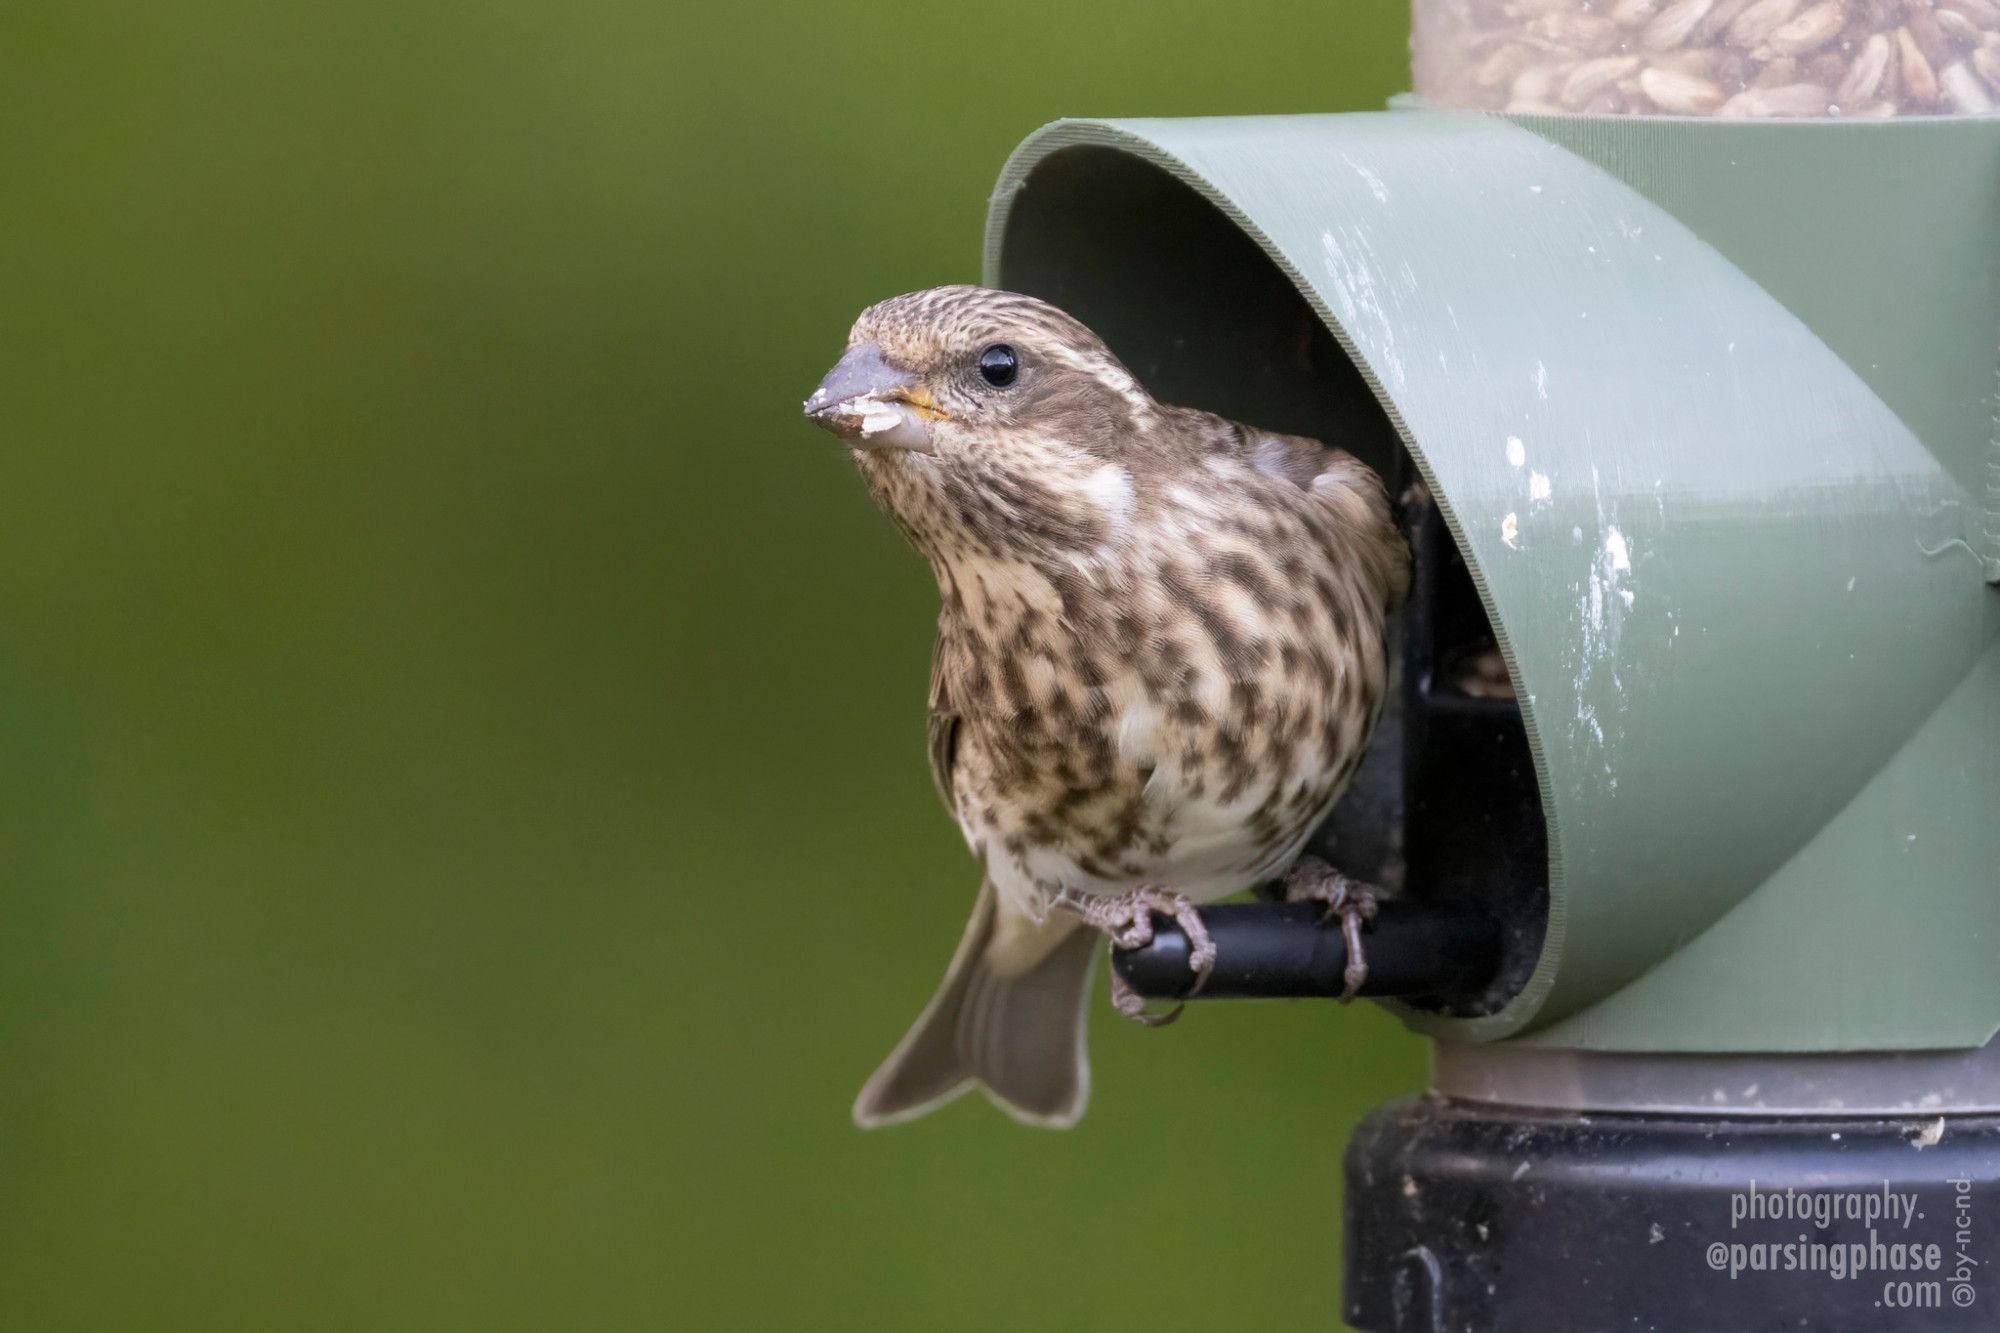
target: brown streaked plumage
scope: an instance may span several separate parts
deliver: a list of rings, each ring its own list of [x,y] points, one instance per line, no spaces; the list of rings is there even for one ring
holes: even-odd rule
[[[852,328],[847,352],[806,406],[809,415],[847,439],[871,494],[932,566],[942,596],[929,699],[930,756],[939,788],[985,873],[971,922],[937,996],[856,1102],[856,1119],[872,1126],[918,1115],[977,1082],[1015,1117],[1039,1124],[1073,1124],[1088,1097],[1082,1012],[1096,940],[1056,906],[1124,899],[1139,889],[1207,902],[1282,873],[1352,779],[1387,689],[1382,620],[1406,587],[1408,557],[1376,475],[1340,450],[1155,402],[1092,332],[1054,307],[1022,295],[961,286],[912,293],[869,308]]]

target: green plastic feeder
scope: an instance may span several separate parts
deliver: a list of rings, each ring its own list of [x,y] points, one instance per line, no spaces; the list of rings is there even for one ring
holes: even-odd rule
[[[1671,1106],[1684,1090],[1632,1093],[1632,1061],[1646,1056],[1971,1050],[2000,1032],[2000,283],[2000,117],[1844,123],[1492,116],[1409,107],[1376,114],[1054,123],[1028,138],[1003,169],[988,222],[985,280],[1052,299],[1095,327],[1160,397],[1339,442],[1386,471],[1405,448],[1456,541],[1514,682],[1547,837],[1547,911],[1533,963],[1487,1013],[1453,1016],[1405,1008],[1406,1021],[1437,1039],[1440,1087],[1504,1089],[1517,1070],[1550,1104],[1593,1105],[1609,1068],[1638,1104]],[[1716,1105],[1802,1110],[1839,1101],[1778,1078],[1762,1093],[1717,1089]],[[1986,1059],[1961,1097],[2000,1108],[2000,1075]],[[1936,1080],[1879,1095],[1885,1106],[1937,1105]],[[1309,354],[1318,323],[1352,364],[1327,367]]]

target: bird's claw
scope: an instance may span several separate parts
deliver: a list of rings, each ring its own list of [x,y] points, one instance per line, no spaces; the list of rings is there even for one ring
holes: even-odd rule
[[[1351,879],[1316,858],[1301,858],[1285,878],[1286,901],[1318,901],[1327,905],[1321,924],[1337,915],[1340,919],[1347,960],[1343,973],[1344,989],[1338,999],[1346,1004],[1357,996],[1369,973],[1362,938],[1363,924],[1375,918],[1379,905],[1378,890]]]
[[[1105,934],[1115,949],[1134,949],[1150,944],[1156,936],[1152,916],[1156,912],[1173,920],[1189,939],[1189,965],[1195,979],[1183,1000],[1199,995],[1213,971],[1217,950],[1193,902],[1184,895],[1161,889],[1140,888],[1114,898],[1066,892],[1057,897],[1054,905],[1074,913],[1082,923]],[[1144,999],[1113,969],[1111,1002],[1120,1014],[1149,1026],[1164,1026],[1178,1019],[1183,1003],[1161,1016],[1146,1012]]]
[[[1179,1018],[1184,1008],[1184,1002],[1178,1002],[1165,1013],[1153,1013],[1146,1009],[1146,998],[1130,986],[1114,967],[1111,973],[1111,1001],[1114,1009],[1124,1017],[1148,1027],[1163,1027],[1171,1024]]]

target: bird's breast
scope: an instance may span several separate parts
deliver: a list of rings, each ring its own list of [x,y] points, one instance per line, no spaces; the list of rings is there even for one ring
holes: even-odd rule
[[[962,727],[954,781],[966,836],[1003,890],[1011,878],[1040,891],[1113,891],[1144,882],[1226,894],[1274,871],[1271,861],[1294,852],[1345,786],[1383,692],[1379,611],[1369,617],[1360,590],[1331,577],[1286,596],[1283,563],[1246,544],[1161,552],[1110,570],[986,573],[948,601],[939,662]]]

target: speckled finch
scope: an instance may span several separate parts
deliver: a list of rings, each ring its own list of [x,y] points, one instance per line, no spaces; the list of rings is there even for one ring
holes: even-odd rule
[[[1092,332],[1051,305],[1020,295],[956,285],[896,297],[862,313],[841,358],[806,404],[807,415],[845,439],[872,495],[933,568],[942,598],[929,695],[929,753],[939,788],[984,872],[970,922],[935,997],[858,1097],[853,1114],[866,1127],[915,1117],[976,1084],[1018,1120],[1056,1127],[1074,1123],[1088,1100],[1084,1006],[1100,931],[1127,945],[1149,938],[1155,910],[1187,928],[1199,977],[1214,959],[1193,907],[1289,872],[1293,895],[1327,898],[1356,944],[1371,898],[1299,850],[1351,781],[1386,692],[1383,618],[1407,585],[1408,555],[1375,474],[1340,450],[1155,402]],[[1141,1009],[1114,979],[1114,999],[1127,1013]]]

